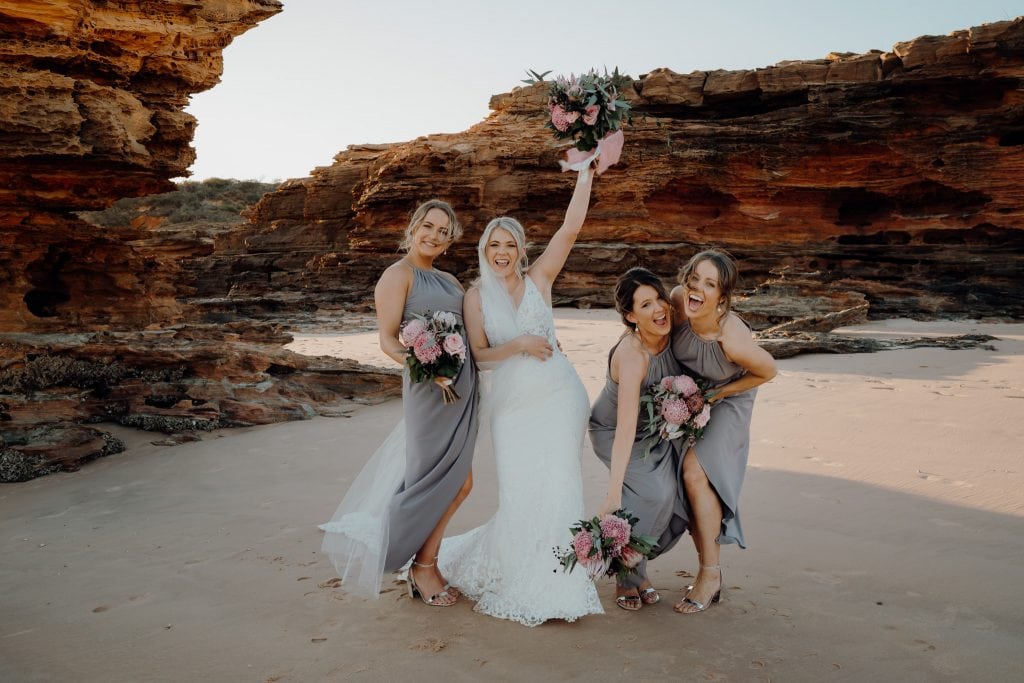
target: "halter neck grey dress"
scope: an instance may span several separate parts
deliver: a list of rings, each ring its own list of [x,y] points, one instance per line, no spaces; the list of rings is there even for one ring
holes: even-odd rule
[[[687,525],[686,518],[677,515],[677,503],[682,488],[677,469],[678,455],[678,442],[660,440],[652,448],[648,457],[644,454],[647,443],[643,438],[643,412],[638,409],[640,418],[623,484],[622,505],[639,519],[634,528],[634,533],[654,536],[658,542],[657,554],[662,554],[671,548],[686,531]],[[611,357],[621,340],[609,352],[607,381],[591,409],[589,432],[595,453],[610,469],[617,417],[618,384],[612,380],[610,373]],[[651,356],[647,373],[642,382],[641,394],[664,377],[682,374],[682,369],[671,353],[670,346],[659,354]],[[638,567],[638,572],[629,575],[620,585],[630,588],[639,588],[647,576],[645,559]]]
[[[438,387],[432,382],[411,383],[407,368],[403,372],[403,405],[406,434],[406,462],[404,479],[389,508],[388,546],[384,564],[385,571],[397,570],[406,564],[423,544],[453,500],[469,474],[478,428],[477,411],[478,397],[476,368],[469,351],[466,339],[467,358],[453,386],[461,400],[445,405]],[[414,268],[414,280],[403,311],[403,322],[412,319],[414,313],[450,311],[462,322],[463,291],[451,278],[438,272]]]
[[[716,541],[720,544],[736,543],[742,548],[746,547],[739,516],[738,504],[749,453],[749,433],[753,405],[757,392],[756,388],[726,398],[712,406],[710,420],[702,436],[693,446],[698,460],[723,505],[722,529]],[[727,359],[720,343],[703,339],[694,333],[687,320],[674,332],[671,347],[675,359],[690,372],[708,380],[714,388],[723,385],[745,374],[745,369]],[[676,513],[691,520],[689,507],[684,488],[680,487]]]

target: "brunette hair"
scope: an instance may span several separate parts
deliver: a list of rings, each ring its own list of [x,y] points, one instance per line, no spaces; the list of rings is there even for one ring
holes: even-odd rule
[[[640,267],[633,267],[620,276],[615,285],[614,294],[616,310],[620,313],[624,325],[632,330],[634,325],[627,320],[627,314],[632,312],[634,294],[639,287],[646,285],[652,287],[665,302],[669,301],[664,285],[660,278],[646,268]]]
[[[413,234],[425,218],[428,212],[434,209],[442,210],[448,217],[449,221],[448,238],[450,243],[460,238],[463,232],[462,228],[451,205],[443,200],[432,199],[423,203],[416,208],[411,217],[402,241],[399,246],[400,251],[408,251],[411,245]]]
[[[707,249],[696,254],[681,268],[678,274],[678,283],[684,286],[687,281],[699,264],[705,261],[709,261],[715,266],[719,276],[720,304],[723,310],[718,317],[720,321],[725,318],[731,309],[732,298],[739,281],[738,267],[733,257],[723,250],[715,249]]]

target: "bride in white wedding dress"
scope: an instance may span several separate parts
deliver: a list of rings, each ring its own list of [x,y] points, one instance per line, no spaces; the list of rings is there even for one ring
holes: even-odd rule
[[[573,621],[584,615],[604,613],[593,583],[582,570],[564,574],[552,550],[556,546],[569,546],[569,527],[584,515],[580,456],[589,417],[589,399],[577,372],[557,347],[551,305],[551,285],[562,269],[585,219],[593,177],[588,169],[580,173],[565,219],[545,250],[528,271],[523,227],[514,219],[503,217],[490,221],[478,245],[481,275],[478,286],[469,290],[464,298],[464,317],[473,355],[485,376],[481,400],[483,419],[489,420],[497,468],[499,506],[491,521],[465,534],[443,540],[439,563],[441,572],[461,592],[476,601],[475,611],[534,627],[552,618]]]

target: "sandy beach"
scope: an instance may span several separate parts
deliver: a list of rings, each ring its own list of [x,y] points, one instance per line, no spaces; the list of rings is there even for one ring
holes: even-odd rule
[[[677,615],[670,609],[697,560],[689,539],[650,565],[651,578],[667,599],[636,614],[614,608],[612,582],[599,583],[607,614],[532,628],[475,614],[469,601],[442,610],[411,601],[389,578],[379,601],[349,598],[321,553],[319,523],[328,519],[361,465],[401,415],[400,401],[350,406],[345,416],[203,434],[202,441],[171,447],[152,445],[162,435],[117,428],[129,449],[71,472],[0,487],[0,681],[474,681],[478,680],[981,681],[1019,680],[1024,670],[1024,376],[1024,324],[891,320],[842,330],[881,337],[978,332],[997,336],[993,350],[916,349],[857,355],[811,355],[782,360],[778,377],[760,390],[753,421],[751,457],[741,508],[749,550],[725,547],[722,558],[725,587],[722,603],[699,615]],[[604,380],[606,353],[623,328],[612,311],[561,310],[557,315],[560,340],[593,399]],[[495,509],[495,475],[490,445],[482,442],[474,460],[476,488],[449,528],[455,534],[485,522]],[[300,335],[290,347],[302,353],[338,355],[386,365],[373,333]],[[592,510],[602,501],[607,473],[587,445],[582,455],[586,501]]]

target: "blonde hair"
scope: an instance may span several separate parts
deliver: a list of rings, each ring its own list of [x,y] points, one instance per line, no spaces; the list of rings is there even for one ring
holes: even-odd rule
[[[519,256],[515,266],[517,275],[522,277],[528,268],[529,263],[526,249],[527,245],[525,231],[522,225],[515,219],[504,215],[493,219],[488,223],[481,236],[478,247],[482,268],[484,261],[484,250],[491,237],[492,233],[497,229],[504,229],[512,235],[517,245]]]
[[[453,242],[463,235],[463,230],[451,205],[443,200],[431,199],[418,206],[412,215],[399,248],[402,251],[407,252],[412,245],[412,237],[416,230],[424,220],[428,212],[434,209],[438,209],[444,212],[449,219],[448,238],[449,242]]]

